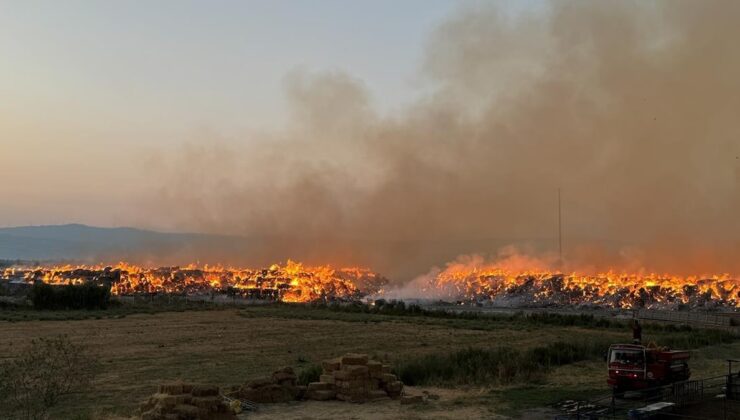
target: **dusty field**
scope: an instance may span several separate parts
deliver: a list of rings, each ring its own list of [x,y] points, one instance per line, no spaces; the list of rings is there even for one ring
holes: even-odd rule
[[[410,319],[376,316],[372,322],[355,317],[343,319],[295,319],[284,313],[273,313],[265,308],[130,315],[120,319],[98,319],[63,321],[0,322],[0,354],[9,354],[33,338],[66,333],[73,341],[86,343],[99,356],[103,369],[91,393],[73,397],[56,409],[55,418],[85,418],[112,415],[131,416],[138,405],[162,381],[177,379],[216,384],[225,388],[268,373],[281,366],[290,365],[298,369],[345,352],[365,352],[393,361],[431,352],[444,352],[467,347],[494,347],[502,345],[518,345],[526,347],[576,336],[580,338],[612,336],[615,341],[625,340],[627,333],[571,327],[530,327],[498,325],[493,328],[480,328],[480,323],[450,322],[446,320]],[[473,418],[512,413],[522,401],[540,397],[544,406],[549,392],[585,389],[606,391],[602,362],[584,362],[559,368],[534,390],[473,388],[433,390],[443,398],[430,404],[412,408],[399,406],[397,402],[357,405],[335,402],[315,402],[284,404],[264,408],[255,418],[453,418],[463,416]],[[714,349],[711,357],[699,358],[695,372],[718,370],[723,366],[715,360],[738,350],[737,343]]]

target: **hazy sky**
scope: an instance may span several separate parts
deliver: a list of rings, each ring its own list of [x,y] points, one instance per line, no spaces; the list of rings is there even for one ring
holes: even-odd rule
[[[551,245],[557,234],[557,190],[563,188],[564,225],[571,262],[578,253],[586,263],[626,261],[633,266],[740,271],[740,129],[736,121],[740,102],[740,50],[731,42],[740,36],[740,2],[729,0],[675,0],[637,1],[581,0],[488,2],[404,1],[85,1],[0,1],[0,225],[77,223],[244,235],[266,239],[281,259],[288,243],[333,256],[346,249],[344,240],[429,241],[445,245],[445,255],[454,257],[461,249],[455,241],[483,240],[528,241]],[[379,247],[402,265],[412,255]],[[493,245],[475,245],[471,251],[493,252]],[[607,257],[595,255],[600,243]]]
[[[439,0],[377,1],[52,1],[0,0],[0,194],[5,202],[0,208],[0,225],[61,223],[74,221],[104,225],[131,224],[126,203],[138,191],[148,152],[165,152],[169,146],[199,138],[201,132],[214,132],[227,137],[281,126],[288,119],[283,87],[285,75],[297,71],[344,70],[367,86],[375,107],[391,111],[410,101],[425,85],[415,77],[429,31],[456,7],[455,2]]]

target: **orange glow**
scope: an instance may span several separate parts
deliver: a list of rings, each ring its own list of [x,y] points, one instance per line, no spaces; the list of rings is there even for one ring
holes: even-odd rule
[[[613,271],[597,274],[564,273],[547,270],[521,270],[483,264],[451,264],[446,269],[426,278],[409,297],[455,300],[464,303],[495,303],[522,305],[596,305],[615,308],[662,307],[686,304],[692,307],[740,307],[740,279],[727,274],[700,276],[681,276],[666,274],[624,273]],[[110,284],[112,295],[167,293],[187,295],[225,293],[243,297],[295,302],[340,299],[354,300],[370,295],[383,297],[387,279],[367,269],[354,267],[336,269],[329,266],[308,266],[288,260],[284,265],[275,264],[266,269],[257,269],[191,264],[180,267],[147,268],[121,262],[111,266],[95,265],[91,266],[13,267],[0,272],[0,278],[20,280],[29,283],[40,281],[53,285],[91,283]]]
[[[740,307],[740,280],[727,274],[704,276],[678,276],[667,274],[635,274],[612,272],[590,275],[576,273],[564,274],[557,271],[513,271],[493,266],[474,267],[462,265],[454,265],[434,276],[426,284],[427,290],[443,291],[449,296],[456,296],[462,300],[479,301],[518,296],[530,296],[530,304],[594,304],[603,306],[625,308],[658,306],[668,304],[691,304],[695,306],[719,305],[733,307]]]
[[[80,284],[87,282],[98,284],[110,284],[112,295],[126,295],[156,293],[191,294],[204,294],[225,292],[244,297],[265,298],[289,302],[306,302],[324,299],[355,299],[370,293],[376,293],[387,280],[364,268],[347,268],[335,269],[329,266],[310,267],[288,260],[285,265],[273,265],[266,269],[254,269],[190,264],[182,267],[145,268],[122,262],[111,266],[98,265],[88,266],[76,266],[68,265],[30,268],[20,267],[5,269],[2,277],[8,279],[20,279],[29,283],[37,281],[55,285]],[[356,284],[363,284],[363,289],[358,288]]]

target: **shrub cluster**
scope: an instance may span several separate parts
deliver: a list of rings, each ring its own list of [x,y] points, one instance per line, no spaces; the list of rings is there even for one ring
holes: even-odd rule
[[[535,381],[553,368],[585,360],[597,360],[605,355],[612,341],[602,340],[568,342],[560,341],[524,350],[506,346],[490,349],[478,349],[470,348],[447,354],[431,354],[399,364],[396,372],[405,384],[412,385],[470,383],[497,383],[504,384],[516,381]],[[696,330],[691,334],[669,335],[661,338],[658,344],[675,349],[691,349],[704,346],[733,342],[735,338],[730,332],[714,330]]]
[[[696,329],[690,334],[668,335],[660,338],[657,344],[674,349],[692,349],[702,347],[734,342],[738,338],[731,332],[722,330],[700,329]]]
[[[507,384],[516,381],[536,381],[554,367],[600,357],[607,351],[610,343],[606,342],[582,341],[584,342],[556,342],[544,346],[523,350],[508,346],[499,347],[494,349],[478,349],[470,348],[447,354],[431,354],[414,359],[398,365],[396,372],[404,383],[411,385],[470,383],[480,384],[489,383]]]
[[[58,404],[63,396],[86,389],[96,374],[98,365],[97,359],[86,351],[84,347],[73,343],[65,336],[35,339],[14,358],[0,362],[0,417],[5,418],[39,419],[48,418],[47,413],[50,408]]]
[[[86,309],[90,310],[99,309],[106,309],[110,303],[110,287],[91,284],[74,285],[54,286],[39,282],[33,285],[30,295],[31,300],[35,309]]]
[[[322,373],[322,366],[318,364],[311,364],[300,371],[298,375],[298,381],[297,381],[299,385],[307,385],[313,382],[318,382]]]
[[[358,302],[346,303],[314,303],[313,307],[319,309],[326,309],[337,312],[374,314],[400,316],[420,316],[434,318],[472,320],[485,320],[502,322],[510,324],[548,325],[561,326],[572,326],[590,328],[623,329],[629,329],[629,325],[627,320],[596,316],[592,314],[566,314],[547,312],[534,312],[528,313],[521,311],[511,314],[496,314],[472,311],[447,311],[443,309],[425,309],[418,305],[414,304],[407,305],[402,301],[378,299],[371,304],[366,304]],[[644,331],[673,333],[671,332],[689,332],[694,331],[690,325],[674,324],[647,323],[642,326]]]

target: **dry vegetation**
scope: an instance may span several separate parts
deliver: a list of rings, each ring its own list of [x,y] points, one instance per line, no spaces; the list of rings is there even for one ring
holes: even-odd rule
[[[89,393],[74,396],[56,407],[55,418],[84,418],[101,415],[131,415],[139,403],[163,381],[177,379],[229,387],[269,373],[282,366],[291,365],[298,371],[310,369],[316,362],[348,352],[368,353],[398,365],[423,358],[419,356],[451,353],[469,348],[496,349],[504,346],[529,349],[565,340],[624,341],[629,338],[629,331],[611,327],[549,325],[502,319],[459,319],[341,312],[290,306],[273,306],[236,309],[139,314],[116,318],[69,320],[0,321],[0,354],[11,354],[31,339],[66,334],[74,341],[83,342],[96,353],[102,369]],[[361,417],[364,411],[398,416],[400,409],[410,416],[415,409],[423,417],[497,412],[507,414],[532,406],[543,405],[571,394],[606,392],[603,362],[592,358],[554,367],[534,384],[521,383],[465,385],[450,389],[425,387],[443,396],[440,400],[414,409],[386,403],[352,408],[353,416]],[[266,408],[261,415],[281,413],[286,416],[346,417],[348,406],[338,402],[324,403],[311,402]],[[704,348],[692,366],[695,375],[721,370],[723,357],[740,349],[737,342]],[[645,338],[674,339],[697,335],[696,331],[657,331],[652,333],[648,330]]]

